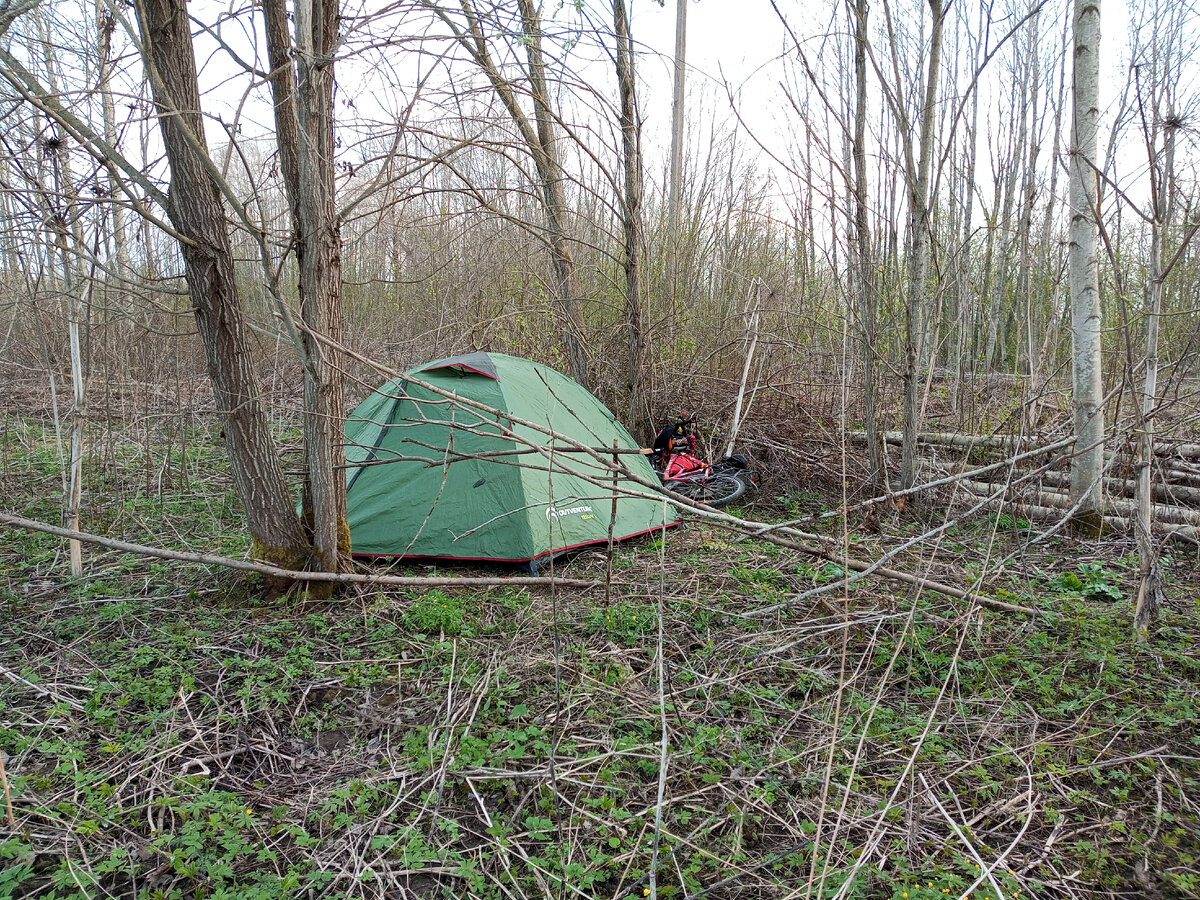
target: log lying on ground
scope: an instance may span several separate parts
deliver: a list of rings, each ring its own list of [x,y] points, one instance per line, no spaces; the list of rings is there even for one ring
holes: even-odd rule
[[[1171,457],[1192,460],[1200,460],[1200,444],[1184,443],[1170,443],[1159,440],[1155,446],[1155,454],[1159,456]]]
[[[1012,511],[1022,517],[1041,524],[1050,525],[1062,523],[1071,504],[1053,506],[1012,499],[997,498],[984,505],[991,509]],[[1166,523],[1159,520],[1154,523],[1155,532],[1168,539],[1194,545],[1200,544],[1200,526],[1188,524]],[[1135,526],[1134,519],[1124,516],[1105,515],[1103,519],[1106,529],[1121,532],[1131,531]],[[979,497],[992,497],[996,490],[996,486],[984,482],[960,482],[964,489]]]
[[[1014,496],[1009,497],[1009,503],[1023,503],[1027,501],[1035,505],[1065,510],[1075,505],[1068,494],[1054,491],[1029,489],[1027,494],[1024,488],[1019,488]],[[1152,519],[1163,523],[1200,526],[1200,511],[1155,503],[1152,508]],[[1106,507],[1120,516],[1136,516],[1136,504],[1133,500],[1109,499]],[[986,496],[996,491],[1000,485],[981,482],[966,481],[962,484],[974,493]]]
[[[1153,499],[1168,501],[1167,506],[1200,505],[1200,487],[1191,487],[1167,483],[1158,482],[1151,485]],[[1130,499],[1134,497],[1136,484],[1132,479],[1104,478],[1104,486],[1110,495]],[[1054,487],[1069,487],[1069,472],[1047,471],[1041,477],[1042,482]]]
[[[917,440],[919,444],[952,447],[962,449],[984,448],[1001,449],[1028,449],[1036,447],[1041,441],[1030,436],[976,435],[961,433],[918,433]],[[881,437],[886,443],[898,446],[902,444],[902,432],[896,431],[879,432]],[[866,442],[866,431],[852,431],[847,433],[848,437],[858,442]]]
[[[1042,437],[1011,435],[924,432],[917,435],[917,443],[934,446],[943,446],[964,449],[981,448],[1004,449],[1027,449],[1035,447],[1046,439]],[[1155,455],[1166,459],[1200,460],[1200,444],[1166,442],[1161,440],[1155,444]],[[898,446],[902,444],[902,432],[896,431],[879,432],[881,437],[888,444]],[[846,436],[857,442],[866,442],[866,431],[849,431]]]

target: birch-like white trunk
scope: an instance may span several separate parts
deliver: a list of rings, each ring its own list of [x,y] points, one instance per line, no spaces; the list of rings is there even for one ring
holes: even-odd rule
[[[86,305],[81,295],[84,279],[78,271],[76,252],[83,246],[82,225],[73,210],[76,195],[65,138],[60,137],[52,147],[47,141],[47,152],[53,177],[52,192],[45,199],[46,216],[52,232],[51,239],[59,257],[68,328],[68,343],[71,366],[72,404],[67,418],[70,430],[68,477],[65,484],[63,516],[65,527],[80,532],[81,515],[86,389],[81,333],[86,315]],[[58,61],[54,54],[47,26],[39,10],[34,10],[34,17],[38,33],[42,40],[43,62],[48,83],[57,94],[60,85]],[[77,578],[83,575],[82,544],[77,539],[69,539],[69,563],[72,576]]]
[[[1075,518],[1076,526],[1087,531],[1098,531],[1102,513],[1102,475],[1105,427],[1102,394],[1101,306],[1098,279],[1097,238],[1098,175],[1095,168],[1099,111],[1099,70],[1100,0],[1076,0],[1073,24],[1074,41],[1073,116],[1070,168],[1069,272],[1072,340],[1072,408],[1076,444],[1071,470],[1071,498],[1080,506]]]
[[[1156,216],[1152,223],[1147,295],[1146,346],[1135,490],[1136,506],[1136,533],[1139,556],[1139,586],[1134,619],[1135,632],[1145,635],[1158,615],[1162,593],[1158,558],[1152,534],[1152,498],[1151,479],[1154,457],[1153,447],[1155,426],[1153,416],[1157,390],[1159,323],[1163,289],[1162,252],[1163,223],[1157,213],[1161,206],[1156,202]]]

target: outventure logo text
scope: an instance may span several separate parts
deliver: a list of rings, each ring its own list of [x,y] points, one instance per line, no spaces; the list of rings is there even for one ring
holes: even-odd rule
[[[559,509],[552,506],[547,507],[546,515],[548,520],[556,519],[564,516],[581,514],[594,512],[590,505],[581,505],[581,506]]]

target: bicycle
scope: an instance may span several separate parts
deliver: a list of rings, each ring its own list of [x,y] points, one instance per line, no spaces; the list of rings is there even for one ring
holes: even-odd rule
[[[662,428],[656,437],[651,450],[651,463],[666,488],[698,502],[714,507],[724,506],[757,489],[754,473],[750,469],[746,458],[740,454],[728,455],[712,465],[696,456],[698,441],[695,431],[696,417],[682,412],[678,420]]]

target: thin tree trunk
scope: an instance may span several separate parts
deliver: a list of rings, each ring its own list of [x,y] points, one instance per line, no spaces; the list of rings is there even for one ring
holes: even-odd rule
[[[104,5],[104,0],[96,0],[96,17],[98,36],[98,72],[97,87],[101,100],[104,136],[107,143],[114,147],[118,146],[119,138],[116,121],[116,111],[111,84],[111,38],[116,26],[115,20]],[[118,198],[121,193],[121,187],[115,172],[110,169],[107,173],[113,246],[116,273],[122,281],[129,277],[129,255],[125,232],[124,209]]]
[[[534,156],[541,176],[552,256],[557,282],[557,291],[566,319],[565,337],[573,378],[589,390],[592,385],[585,345],[585,332],[583,298],[566,222],[569,211],[564,189],[564,177],[559,155],[554,115],[551,106],[542,46],[542,27],[534,0],[517,0],[525,30],[524,42],[528,61],[537,139]]]
[[[86,384],[81,339],[85,305],[79,293],[84,290],[76,273],[76,260],[70,248],[71,232],[67,225],[74,195],[65,142],[61,142],[48,150],[53,173],[53,192],[47,199],[48,217],[53,229],[53,244],[58,251],[67,318],[72,390],[72,405],[67,416],[70,432],[68,479],[64,500],[64,523],[68,529],[79,530],[82,498],[83,447],[86,418]],[[82,577],[82,544],[73,538],[69,544],[70,571],[73,577]]]
[[[676,0],[676,11],[672,119],[668,199],[668,249],[670,261],[669,306],[667,312],[668,330],[672,339],[677,305],[680,299],[679,254],[681,211],[684,121],[685,113],[687,8],[691,0]]]
[[[614,31],[616,43],[616,64],[620,102],[620,116],[624,188],[621,205],[625,258],[625,319],[629,331],[628,350],[628,420],[631,430],[642,424],[648,434],[652,429],[649,407],[643,394],[647,372],[646,339],[641,294],[641,264],[642,230],[641,218],[642,184],[640,125],[638,120],[634,55],[628,11],[624,0],[614,0]]]
[[[973,256],[973,217],[975,197],[975,174],[978,156],[977,149],[979,100],[980,91],[973,89],[971,93],[971,106],[970,123],[965,137],[966,147],[966,161],[962,179],[960,202],[962,209],[960,244],[962,251],[961,264],[957,267],[956,284],[958,291],[957,373],[959,388],[954,394],[954,411],[957,415],[961,410],[961,398],[965,376],[969,374],[973,376],[977,367],[974,343],[971,338],[975,329],[976,311],[970,288],[971,261]],[[978,34],[976,51],[971,60],[972,70],[978,70],[987,51],[983,37],[986,9],[981,5],[978,14]]]
[[[1030,129],[1032,136],[1027,142],[1027,158],[1025,164],[1017,230],[1018,262],[1017,287],[1017,301],[1024,314],[1025,337],[1019,344],[1018,360],[1024,356],[1024,372],[1032,376],[1036,354],[1036,336],[1034,309],[1031,284],[1031,235],[1037,183],[1035,175],[1041,144],[1041,123],[1039,116],[1041,97],[1040,85],[1041,71],[1038,46],[1040,14],[1035,12],[1028,24],[1028,41],[1026,53],[1029,76]]]
[[[1081,506],[1073,521],[1076,528],[1089,533],[1099,532],[1102,520],[1102,474],[1105,430],[1102,379],[1101,312],[1096,245],[1097,233],[1098,174],[1095,170],[1099,108],[1099,68],[1100,0],[1076,0],[1074,22],[1073,123],[1070,168],[1070,208],[1069,253],[1072,323],[1072,408],[1077,450],[1072,462],[1071,498]]]
[[[558,152],[554,112],[551,106],[542,47],[541,22],[533,0],[517,0],[525,34],[520,38],[526,49],[529,84],[533,108],[532,124],[518,100],[513,82],[506,77],[492,56],[489,41],[472,0],[461,0],[461,9],[467,24],[466,31],[435,0],[422,0],[423,4],[451,29],[455,39],[470,55],[486,76],[521,136],[537,170],[539,199],[546,220],[545,235],[555,275],[555,292],[565,325],[564,338],[574,378],[588,389],[592,387],[587,356],[582,290],[578,278],[567,221],[569,211],[564,186],[565,180]]]
[[[1150,130],[1151,144],[1148,148],[1150,158],[1152,197],[1151,239],[1148,272],[1145,355],[1136,476],[1136,533],[1139,555],[1139,584],[1134,621],[1135,633],[1144,638],[1157,620],[1163,596],[1159,559],[1151,529],[1153,510],[1151,476],[1154,461],[1155,411],[1157,394],[1159,326],[1165,276],[1163,269],[1163,233],[1170,225],[1172,183],[1174,176],[1175,126],[1171,124],[1164,127],[1156,109],[1154,127]],[[1154,143],[1160,127],[1164,135],[1163,164],[1157,162]]]
[[[856,283],[859,305],[859,334],[864,396],[864,424],[867,435],[871,485],[876,488],[884,487],[883,446],[878,434],[878,402],[876,386],[876,333],[878,318],[878,301],[873,262],[868,205],[866,142],[867,96],[867,41],[868,7],[867,0],[856,0],[854,22],[855,62],[855,98],[853,153],[853,192],[856,263]]]
[[[79,261],[84,245],[81,217],[76,214],[76,192],[66,137],[60,134],[44,142],[45,154],[51,165],[52,187],[48,192],[43,183],[38,186],[43,197],[47,223],[52,227],[51,244],[57,251],[68,330],[72,402],[67,418],[70,434],[68,468],[64,496],[64,521],[69,529],[78,529],[81,515],[84,441],[86,424],[86,375],[81,331],[86,331],[86,304],[81,294],[91,289],[79,271]],[[35,9],[33,15],[40,41],[47,82],[56,95],[60,93],[59,67],[41,10]],[[78,540],[69,542],[69,564],[72,577],[82,577],[82,546]],[[47,259],[51,272],[54,266],[54,252],[47,247]]]
[[[929,192],[944,16],[942,0],[928,0],[933,22],[929,51],[928,70],[921,114],[919,160],[915,172],[907,165],[911,236],[905,346],[904,442],[901,465],[901,488],[907,490],[916,484],[916,438],[920,425],[920,397],[927,331],[928,279],[932,239]]]
[[[1020,134],[1014,137],[1013,127],[1009,127],[1009,141],[1006,156],[1001,157],[1006,170],[1002,186],[1002,205],[993,225],[997,250],[992,259],[989,308],[986,319],[987,327],[983,366],[986,373],[992,373],[996,368],[998,344],[1002,341],[1002,322],[1005,314],[1004,301],[1008,285],[1007,277],[1011,255],[1011,219],[1017,192],[1016,188],[1024,138],[1025,118],[1023,88],[1013,101],[1014,114],[1019,124]]]
[[[1053,162],[1041,230],[1040,247],[1041,269],[1046,276],[1039,280],[1042,286],[1038,291],[1038,299],[1047,312],[1047,322],[1043,339],[1031,371],[1030,388],[1033,396],[1039,398],[1043,395],[1041,373],[1052,369],[1047,363],[1057,344],[1057,337],[1062,314],[1058,301],[1060,282],[1057,276],[1051,281],[1049,272],[1060,272],[1059,260],[1053,257],[1052,226],[1059,208],[1057,190],[1059,171],[1058,159],[1061,147],[1061,123],[1065,104],[1065,75],[1067,67],[1066,55],[1070,34],[1070,18],[1066,16],[1062,34],[1062,49],[1059,61],[1059,77],[1054,108],[1052,149],[1050,158]],[[1030,426],[1036,425],[1039,407],[1043,404],[1040,399],[1031,404],[1029,415]]]

